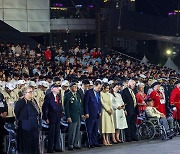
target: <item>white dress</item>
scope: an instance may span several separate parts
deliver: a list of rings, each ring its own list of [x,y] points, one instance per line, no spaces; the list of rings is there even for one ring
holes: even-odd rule
[[[114,95],[111,94],[112,105],[114,112],[113,111],[114,117],[114,123],[115,129],[123,129],[128,128],[125,114],[123,109],[117,109],[118,107],[124,105],[124,103],[122,99],[121,94],[117,93],[113,93],[115,94],[115,98]]]

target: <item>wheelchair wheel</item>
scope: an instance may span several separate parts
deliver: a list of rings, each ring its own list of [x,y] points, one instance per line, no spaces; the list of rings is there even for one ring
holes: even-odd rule
[[[160,138],[161,136],[161,140],[166,140],[167,138],[167,134],[165,129],[164,126],[161,126],[160,131],[160,136],[161,134]]]
[[[180,127],[178,122],[176,121],[178,120],[174,120],[174,135],[177,136],[180,132]]]
[[[155,135],[155,128],[153,124],[154,123],[152,123],[148,121],[144,122],[143,123],[139,125],[138,130],[139,135],[141,139],[153,139]]]

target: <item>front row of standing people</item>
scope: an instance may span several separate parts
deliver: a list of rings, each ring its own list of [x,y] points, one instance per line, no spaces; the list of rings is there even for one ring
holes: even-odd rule
[[[101,81],[97,80],[92,88],[88,90],[88,86],[84,86],[83,88],[79,89],[77,88],[77,84],[74,82],[69,85],[69,89],[64,94],[63,92],[64,98],[63,100],[61,94],[60,90],[59,85],[55,83],[50,88],[44,99],[44,102],[42,106],[42,116],[41,114],[41,110],[33,97],[33,91],[32,87],[25,87],[22,91],[23,97],[16,102],[15,109],[14,111],[18,122],[18,149],[19,153],[25,153],[29,154],[34,153],[40,153],[39,146],[39,133],[41,120],[41,116],[49,125],[48,146],[48,152],[51,153],[55,151],[60,151],[60,124],[61,118],[65,115],[67,119],[68,123],[68,150],[80,149],[81,148],[79,144],[80,136],[80,128],[81,120],[85,120],[87,128],[88,136],[88,144],[91,148],[100,146],[98,139],[98,131],[99,129],[103,137],[103,145],[111,145],[109,138],[111,133],[112,137],[112,143],[122,142],[120,138],[120,130],[125,128],[126,137],[126,141],[137,140],[136,131],[136,118],[138,114],[138,106],[136,101],[136,97],[133,91],[135,84],[135,80],[130,80],[126,88],[119,94],[119,85],[115,83],[110,86],[109,84],[105,83],[102,85]],[[5,110],[0,117],[7,113]],[[87,81],[83,83],[87,85],[90,83]]]
[[[65,115],[67,119],[68,123],[68,150],[80,149],[81,148],[79,144],[80,136],[80,131],[81,121],[84,120],[86,121],[87,130],[89,139],[87,143],[91,148],[100,146],[98,139],[98,129],[102,133],[104,145],[111,145],[109,138],[109,134],[112,134],[112,139],[113,143],[122,142],[119,137],[120,133],[120,129],[127,128],[125,106],[120,94],[117,92],[119,91],[118,84],[113,84],[110,94],[110,86],[107,84],[102,85],[101,81],[95,81],[94,86],[92,89],[87,90],[88,88],[82,90],[82,93],[79,92],[76,82],[71,83],[69,86],[69,90],[65,92],[64,99],[64,107],[62,103],[61,95],[59,85],[53,84],[50,88],[50,92],[46,94],[42,108],[42,115],[35,99],[33,99],[33,91],[32,87],[25,87],[23,90],[23,97],[16,102],[14,113],[15,113],[18,124],[18,149],[19,153],[25,153],[29,154],[33,153],[37,154],[40,153],[39,146],[39,133],[40,129],[41,117],[49,124],[48,143],[48,148],[47,152],[52,153],[55,151],[60,151],[61,146],[60,139],[60,124],[61,118]],[[82,101],[82,97],[84,98]]]

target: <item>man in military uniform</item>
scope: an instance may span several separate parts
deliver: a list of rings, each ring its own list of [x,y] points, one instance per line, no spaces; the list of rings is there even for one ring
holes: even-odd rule
[[[3,152],[3,141],[5,132],[4,129],[5,119],[7,115],[8,109],[8,107],[5,100],[3,95],[0,93],[0,153],[2,154]]]
[[[62,101],[63,109],[64,107],[64,96],[68,89],[69,83],[69,81],[65,80],[64,79],[61,83],[61,88],[60,92]]]
[[[44,101],[46,89],[50,86],[49,85],[46,81],[40,81],[38,85],[38,87],[39,88],[35,89],[35,94],[37,95],[33,97],[35,97],[35,101],[36,100],[41,112],[42,112],[42,106]]]
[[[78,92],[77,94],[77,86],[76,82],[72,82],[69,86],[70,87],[70,91],[69,92],[65,94],[64,99],[65,111],[65,115],[67,119],[68,123],[68,150],[72,150],[73,151],[75,147],[75,149],[79,149],[81,148],[78,144],[78,143],[80,139],[80,132],[81,118],[83,118],[84,119],[82,107],[81,101],[81,97],[80,96]]]
[[[19,98],[19,94],[24,86],[25,84],[25,80],[19,80],[16,82],[16,86],[17,85],[15,89],[13,90],[16,96],[17,101]]]
[[[12,123],[13,123],[15,119],[14,116],[14,104],[16,100],[16,96],[14,92],[13,91],[15,87],[14,86],[12,83],[7,83],[5,87],[5,89],[6,90],[2,91],[2,93],[6,102],[8,106],[8,113],[6,121]]]

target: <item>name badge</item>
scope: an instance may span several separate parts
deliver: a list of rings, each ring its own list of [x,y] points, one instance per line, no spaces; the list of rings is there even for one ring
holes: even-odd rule
[[[4,103],[2,102],[0,102],[0,107],[4,107]]]

